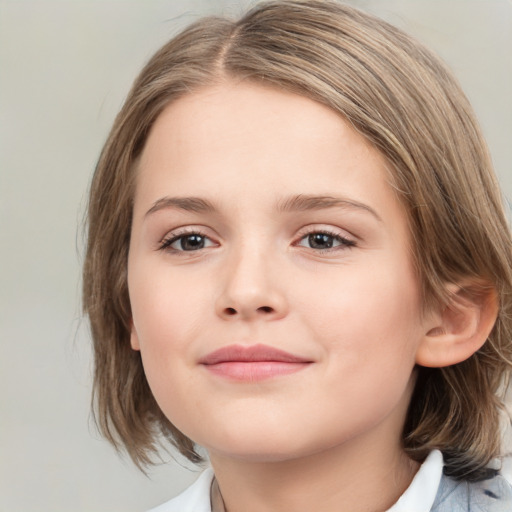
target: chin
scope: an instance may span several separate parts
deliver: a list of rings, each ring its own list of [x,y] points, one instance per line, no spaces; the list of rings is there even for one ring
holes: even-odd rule
[[[270,431],[259,428],[251,432],[242,433],[239,431],[233,435],[217,436],[215,440],[209,435],[209,442],[206,448],[210,455],[218,454],[224,457],[256,463],[282,462],[312,455],[327,448],[314,443],[305,438],[295,439],[289,435],[284,435],[282,430],[277,432],[274,437]]]
[[[284,462],[299,458],[305,454],[298,452],[283,450],[283,446],[273,450],[271,448],[267,447],[261,450],[255,450],[253,447],[249,448],[236,450],[230,447],[226,450],[220,449],[206,449],[211,457],[217,454],[225,458],[257,464],[262,463],[273,463]]]

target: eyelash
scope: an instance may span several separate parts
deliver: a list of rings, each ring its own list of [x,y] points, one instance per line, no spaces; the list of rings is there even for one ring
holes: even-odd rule
[[[345,237],[338,233],[333,232],[326,229],[315,229],[301,235],[298,241],[293,245],[298,245],[302,241],[308,237],[312,235],[320,234],[329,236],[335,241],[339,242],[340,245],[338,246],[325,249],[318,249],[310,248],[320,254],[332,252],[336,251],[341,250],[349,249],[356,246],[356,242],[353,240]]]
[[[339,246],[327,248],[328,249],[319,249],[309,248],[320,254],[346,249],[349,249],[356,246],[356,242],[337,233],[324,229],[317,229],[302,234],[297,242],[292,245],[299,246],[299,244],[309,236],[318,234],[330,236],[334,241],[339,242]],[[177,233],[171,233],[160,242],[158,249],[163,251],[167,251],[175,253],[197,252],[203,248],[201,248],[195,251],[188,251],[171,248],[172,244],[188,236],[195,235],[205,239],[209,239],[208,235],[197,229],[191,229]]]
[[[171,233],[167,236],[161,241],[158,249],[175,253],[190,252],[196,252],[194,251],[187,251],[175,249],[171,247],[173,243],[179,240],[188,236],[195,235],[204,238],[209,238],[205,233],[197,229],[192,229],[188,230],[184,230],[179,233]]]

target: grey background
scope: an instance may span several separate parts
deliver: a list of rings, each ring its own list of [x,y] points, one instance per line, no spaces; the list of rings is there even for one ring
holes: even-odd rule
[[[253,2],[210,0],[88,0],[48,1],[0,0],[0,445],[0,512],[117,511],[140,511],[172,497],[198,475],[175,462],[154,469],[147,479],[99,438],[90,419],[89,404],[91,369],[88,329],[80,317],[79,278],[82,250],[81,222],[91,172],[109,128],[137,71],[156,49],[181,28],[201,15],[222,12],[236,15]],[[474,105],[488,140],[505,193],[512,198],[512,1],[506,0],[362,0],[350,2],[376,13],[416,35],[443,56],[453,68]]]

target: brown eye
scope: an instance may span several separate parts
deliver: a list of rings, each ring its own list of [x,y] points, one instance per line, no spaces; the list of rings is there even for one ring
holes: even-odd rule
[[[188,252],[197,251],[215,245],[208,237],[200,233],[186,233],[179,235],[171,236],[162,242],[160,248],[161,249],[179,252]]]
[[[316,233],[308,235],[308,242],[310,247],[314,249],[327,249],[332,248],[335,240],[333,236],[323,233]]]
[[[202,235],[196,234],[192,234],[190,235],[182,236],[175,242],[181,250],[188,251],[192,251],[204,248],[205,244],[205,239]]]
[[[297,245],[320,251],[348,247],[352,247],[356,243],[338,234],[326,232],[313,232],[304,236]]]

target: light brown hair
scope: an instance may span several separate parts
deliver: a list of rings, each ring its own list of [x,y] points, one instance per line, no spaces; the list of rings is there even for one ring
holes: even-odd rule
[[[331,108],[345,118],[385,156],[390,166],[390,180],[406,210],[413,240],[414,258],[426,307],[450,301],[446,285],[472,277],[496,290],[500,309],[494,329],[483,347],[469,359],[454,366],[437,369],[420,368],[403,435],[404,449],[411,458],[421,462],[434,447],[444,451],[446,474],[469,479],[481,478],[489,461],[500,453],[499,413],[503,405],[498,393],[505,387],[512,363],[512,244],[490,158],[470,105],[454,78],[439,59],[406,34],[383,21],[348,6],[329,1],[285,0],[260,4],[238,21],[212,17],[196,22],[160,49],[142,70],[119,113],[99,159],[90,190],[88,214],[88,242],[83,274],[83,307],[90,320],[95,354],[94,397],[99,428],[116,447],[124,446],[139,467],[150,463],[163,436],[192,461],[200,461],[194,443],[168,421],[154,400],[144,374],[140,354],[130,348],[131,313],[127,285],[127,265],[136,164],[154,121],[169,103],[194,90],[229,79],[255,81],[309,97]]]

